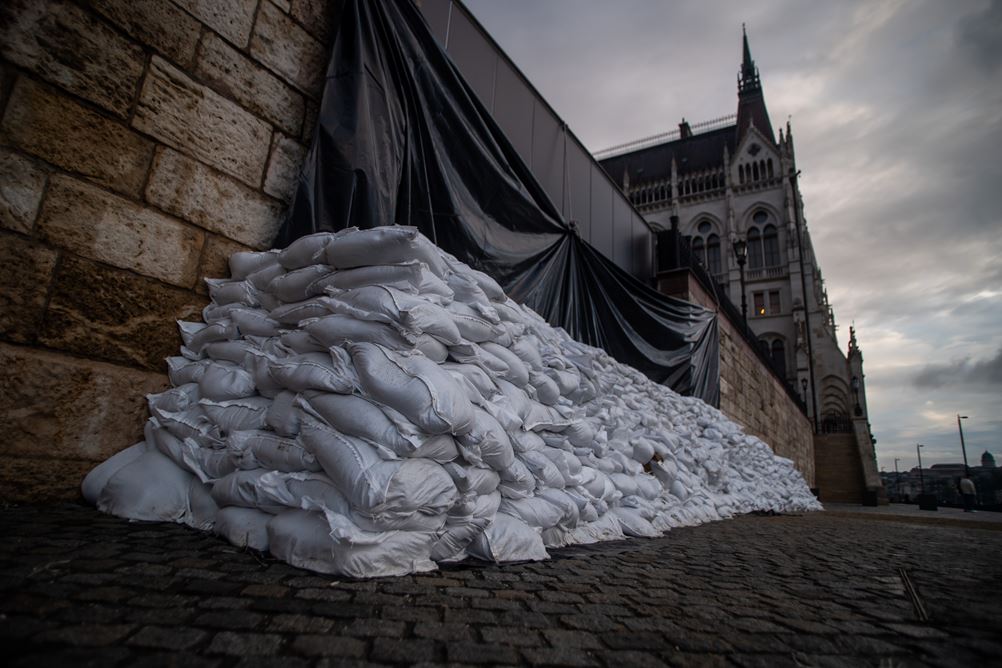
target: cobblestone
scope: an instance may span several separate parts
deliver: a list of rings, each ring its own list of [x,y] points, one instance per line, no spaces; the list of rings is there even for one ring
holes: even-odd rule
[[[435,574],[356,581],[313,575],[179,526],[128,523],[76,506],[0,509],[0,631],[7,665],[126,665],[245,666],[444,665],[697,666],[990,665],[1002,654],[1002,613],[997,612],[1002,579],[1002,532],[967,527],[922,525],[833,515],[750,517],[674,532],[660,539],[554,550],[553,561],[512,565],[457,564]],[[927,622],[919,618],[901,583],[899,569],[905,569],[929,614]]]

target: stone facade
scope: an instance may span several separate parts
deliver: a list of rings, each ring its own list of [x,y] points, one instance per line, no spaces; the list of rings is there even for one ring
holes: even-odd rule
[[[668,231],[674,226],[689,241],[693,256],[707,271],[716,285],[736,305],[747,302],[747,322],[782,380],[804,401],[816,432],[844,434],[859,441],[850,449],[861,457],[857,467],[838,470],[855,478],[832,483],[841,490],[863,490],[871,497],[880,487],[869,429],[862,356],[852,334],[847,354],[839,347],[835,317],[812,243],[798,182],[794,138],[790,121],[776,132],[771,125],[761,80],[745,35],[738,85],[738,113],[692,126],[683,119],[678,130],[602,152],[601,164],[654,229]],[[734,244],[744,244],[747,254],[745,266],[739,265]],[[818,465],[847,455],[840,452],[818,457]],[[733,391],[745,401],[754,401],[741,386]],[[816,442],[815,449],[831,447],[827,439]],[[857,494],[850,499],[861,502],[866,495]],[[840,500],[851,500],[840,491]],[[822,485],[821,499],[827,498]]]
[[[713,296],[705,290],[689,271],[684,269],[658,274],[658,289],[663,293],[698,304],[717,312],[719,339],[720,410],[727,416],[744,427],[747,433],[755,435],[770,445],[776,454],[791,459],[810,486],[815,487],[815,447],[811,422],[801,405],[790,396],[781,378],[756,353],[746,338],[742,336],[738,324],[731,321],[726,312],[720,310]]]
[[[3,434],[0,502],[75,499],[81,476],[97,462],[141,438],[146,395],[167,386],[164,358],[178,349],[175,319],[197,319],[206,301],[203,278],[227,275],[225,257],[238,250],[268,248],[285,212],[311,134],[339,1],[310,0],[88,0],[11,0],[0,5],[0,297],[0,422]]]

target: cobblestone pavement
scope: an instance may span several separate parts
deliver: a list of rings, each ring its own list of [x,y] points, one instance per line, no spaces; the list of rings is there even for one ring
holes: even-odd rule
[[[10,508],[0,511],[0,627],[6,664],[38,668],[51,665],[304,666],[435,663],[478,664],[783,666],[788,665],[998,665],[1002,654],[1002,532],[829,516],[753,516],[674,532],[663,538],[558,550],[550,562],[506,566],[462,565],[425,575],[354,582],[321,577],[231,546],[211,536],[179,526],[125,522],[77,505],[42,508]],[[910,581],[929,619],[924,622],[906,591]]]

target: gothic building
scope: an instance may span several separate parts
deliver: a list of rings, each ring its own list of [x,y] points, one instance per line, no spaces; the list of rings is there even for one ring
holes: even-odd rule
[[[867,416],[862,358],[852,327],[846,354],[839,348],[834,314],[813,249],[798,185],[794,135],[789,121],[775,133],[767,109],[761,80],[745,34],[743,38],[743,58],[738,79],[737,114],[694,125],[682,120],[678,130],[610,149],[597,156],[606,171],[655,228],[669,230],[673,221],[689,240],[692,252],[734,304],[742,304],[742,273],[735,252],[735,242],[743,241],[747,250],[744,277],[747,322],[779,373],[804,400],[817,432],[818,464],[832,452],[822,452],[826,434],[845,443],[839,465],[854,468],[853,479],[863,479],[863,489],[879,486]],[[862,493],[858,484],[853,492],[842,496],[855,497]]]

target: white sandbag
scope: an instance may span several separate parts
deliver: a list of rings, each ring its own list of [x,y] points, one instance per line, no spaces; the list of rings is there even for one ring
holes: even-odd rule
[[[485,342],[481,346],[484,350],[501,359],[505,364],[507,368],[502,374],[504,378],[519,388],[523,388],[529,383],[530,377],[529,370],[518,356],[513,353],[507,348],[492,342]]]
[[[213,425],[217,427],[222,434],[228,434],[235,431],[261,429],[265,427],[266,412],[270,404],[270,399],[263,397],[249,397],[245,398],[216,402],[206,399],[200,400],[199,405]]]
[[[108,480],[123,467],[131,463],[150,449],[153,445],[145,441],[141,441],[115,454],[91,470],[85,477],[81,485],[81,492],[83,497],[88,503],[95,505]]]
[[[181,519],[184,524],[195,529],[203,531],[211,531],[214,527],[219,508],[211,496],[210,491],[211,483],[207,483],[194,479],[189,483],[188,496],[188,502],[189,512]]]
[[[370,265],[390,265],[416,261],[422,262],[439,278],[446,276],[446,266],[438,249],[414,227],[389,226],[362,230],[354,229],[344,231],[326,247],[325,257],[327,263],[339,269],[347,269]]]
[[[203,350],[204,354],[213,360],[230,362],[236,364],[241,364],[248,353],[258,352],[259,348],[251,342],[244,340],[235,340],[233,341],[223,341],[210,343],[205,346]]]
[[[445,527],[431,548],[430,556],[433,561],[440,562],[459,558],[465,555],[465,549],[475,538],[485,530],[494,516],[493,512],[487,516],[478,516],[475,498],[471,495],[459,502],[449,511]]]
[[[327,524],[332,527],[331,536],[333,540],[333,560],[338,572],[351,577],[390,577],[436,570],[437,566],[430,558],[431,546],[436,537],[434,532],[402,531],[368,532],[355,527],[347,518],[327,512]]]
[[[456,488],[449,475],[440,465],[423,459],[409,459],[388,461],[381,458],[375,448],[360,439],[346,435],[308,416],[304,420],[300,437],[307,448],[316,458],[335,485],[358,511],[390,523],[418,512],[430,515],[444,514],[457,496]]]
[[[258,290],[246,281],[242,280],[213,279],[205,278],[212,301],[218,305],[233,304],[240,304],[251,307],[256,307],[260,305]]]
[[[207,344],[218,341],[225,341],[237,338],[239,332],[235,324],[229,320],[223,320],[214,324],[208,325],[201,323],[193,323],[181,321],[177,321],[185,346],[196,354],[201,354]]]
[[[231,312],[230,317],[242,335],[263,336],[277,336],[281,331],[281,324],[269,317],[268,312],[261,309],[236,309]]]
[[[416,260],[395,265],[377,265],[339,270],[321,280],[317,287],[327,288],[347,289],[378,285],[388,286],[412,294],[434,295],[449,300],[453,299],[453,291],[437,276],[429,271],[426,265]]]
[[[424,440],[418,448],[408,455],[410,458],[423,458],[441,464],[446,464],[457,459],[460,455],[456,439],[452,436],[448,434],[439,434],[428,437]]]
[[[212,487],[211,496],[220,507],[233,506],[252,508],[274,514],[283,512],[297,503],[298,499],[291,494],[286,486],[287,474],[260,469],[238,470],[216,481]]]
[[[501,480],[499,490],[505,498],[519,499],[530,496],[536,488],[536,479],[521,460],[515,458],[510,466],[498,472]]]
[[[305,320],[326,316],[331,314],[328,300],[324,297],[315,297],[307,300],[280,306],[270,311],[270,317],[281,324],[295,327]]]
[[[504,514],[498,514],[490,525],[467,548],[469,555],[482,560],[499,563],[517,561],[534,561],[549,559],[539,531],[532,528],[517,518]]]
[[[462,339],[459,330],[447,311],[438,305],[387,286],[366,286],[347,290],[327,289],[330,298],[328,305],[332,311],[364,320],[394,324],[416,336],[425,333],[436,338],[447,345],[457,345]]]
[[[299,329],[292,331],[284,332],[278,338],[282,347],[293,354],[302,354],[306,353],[327,352],[330,347],[321,342],[309,332],[304,330]]]
[[[311,265],[276,276],[268,285],[265,291],[278,297],[282,302],[291,303],[298,303],[323,294],[323,288],[318,286],[320,281],[334,271],[331,267],[324,265]]]
[[[263,552],[269,551],[267,525],[274,515],[251,508],[246,508],[233,506],[222,508],[218,511],[213,531],[218,535],[223,537],[236,547],[246,547]]]
[[[199,383],[186,383],[159,393],[147,395],[147,402],[151,410],[167,411],[174,412],[183,411],[188,409],[197,403],[200,397]]]
[[[393,349],[404,349],[412,347],[419,337],[401,331],[383,323],[365,320],[360,320],[349,315],[330,314],[320,318],[304,320],[303,326],[316,340],[327,346],[341,346],[353,343],[374,343]]]
[[[252,373],[239,366],[222,362],[217,362],[208,366],[198,383],[200,397],[216,401],[248,397],[255,394],[256,386]]]
[[[483,342],[492,341],[501,335],[504,330],[464,303],[454,301],[447,306],[447,310],[455,323],[463,339],[474,342]]]
[[[520,453],[519,457],[534,476],[538,480],[546,487],[557,488],[563,488],[567,483],[556,466],[546,455],[541,452],[535,451]]]
[[[168,373],[171,383],[176,386],[199,381],[204,373],[210,361],[206,360],[193,361],[181,356],[174,356],[166,358]]]
[[[448,357],[453,363],[480,368],[492,377],[505,377],[509,371],[509,366],[504,360],[487,351],[478,344],[471,342],[464,342],[459,344],[448,347]]]
[[[284,472],[307,471],[320,471],[321,467],[314,456],[310,453],[296,440],[279,436],[271,432],[259,430],[236,431],[229,434],[226,442],[237,466],[243,469],[252,469],[259,468]]]
[[[529,380],[530,384],[535,390],[537,400],[545,405],[551,406],[557,403],[560,397],[560,392],[555,382],[543,373],[535,371],[531,371]]]
[[[507,433],[498,421],[487,412],[474,405],[472,427],[468,432],[457,437],[460,448],[465,460],[474,465],[482,463],[494,470],[498,471],[508,468],[514,461],[514,454],[510,439]]]
[[[482,399],[490,401],[500,392],[487,372],[478,366],[473,365],[448,362],[440,365],[445,369],[455,376],[460,376],[464,377],[475,387]]]
[[[414,453],[420,443],[415,430],[410,432],[405,436],[380,407],[365,398],[355,395],[316,392],[306,394],[302,400],[315,415],[342,433],[362,439],[378,449],[388,449],[390,454],[383,458],[404,457]]]
[[[500,478],[497,473],[489,469],[456,463],[449,463],[444,466],[445,470],[449,473],[458,489],[462,494],[471,493],[478,497],[490,494],[496,491],[500,483]]]
[[[244,279],[252,273],[260,270],[266,267],[277,263],[278,251],[254,252],[241,251],[233,253],[227,261],[232,279]]]
[[[253,272],[244,279],[260,292],[266,291],[270,283],[278,277],[286,273],[286,269],[276,262],[272,264],[267,265]]]
[[[346,394],[351,393],[359,384],[350,359],[344,349],[333,346],[328,353],[307,353],[269,360],[268,369],[271,376],[277,384],[286,389],[296,392],[303,392],[311,390],[341,393]]]
[[[520,499],[503,498],[500,505],[499,512],[513,516],[521,520],[531,527],[542,529],[556,526],[562,518],[564,513],[557,506],[540,496],[531,496]]]
[[[415,348],[435,363],[440,364],[446,361],[449,355],[449,348],[433,337],[427,334],[422,334],[415,339]]]
[[[287,390],[279,391],[272,399],[271,403],[266,412],[265,421],[267,426],[280,436],[291,438],[295,438],[299,432],[302,413],[296,402],[300,394]]]
[[[624,534],[633,537],[646,537],[651,538],[660,536],[660,532],[652,526],[649,521],[643,518],[639,512],[634,509],[619,507],[610,508],[609,512],[615,516],[621,527]]]
[[[323,262],[326,248],[338,234],[326,233],[319,233],[301,237],[292,242],[288,247],[277,254],[277,260],[285,269],[294,270]]]
[[[130,519],[149,521],[183,522],[189,511],[189,487],[194,477],[189,473],[182,470],[156,450],[147,450],[116,471],[106,482],[96,501],[97,508],[103,512]]]
[[[394,352],[377,344],[351,344],[349,350],[363,391],[375,400],[396,410],[408,418],[420,429],[430,434],[448,433],[460,435],[472,429],[473,407],[469,400],[448,373],[419,353]]]

